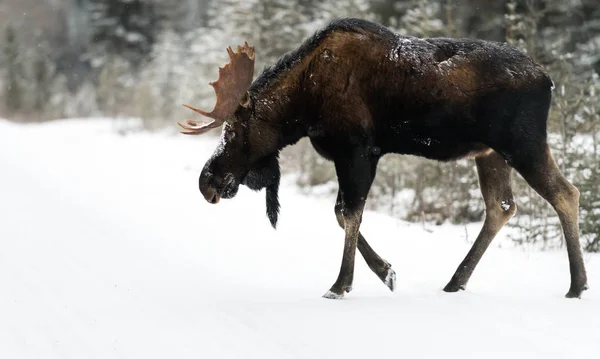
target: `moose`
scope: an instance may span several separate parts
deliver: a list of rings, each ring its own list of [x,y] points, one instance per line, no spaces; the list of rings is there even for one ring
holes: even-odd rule
[[[199,189],[206,200],[214,204],[235,196],[241,183],[255,191],[265,189],[267,214],[274,228],[280,210],[278,192],[280,179],[279,152],[307,136],[316,151],[334,164],[339,186],[335,208],[336,221],[346,234],[341,267],[337,279],[323,297],[337,300],[352,290],[355,254],[357,248],[370,268],[390,290],[395,291],[396,275],[390,264],[374,251],[360,232],[363,210],[380,159],[387,154],[413,155],[441,161],[474,158],[485,205],[485,217],[483,226],[472,247],[443,290],[448,293],[464,290],[472,273],[496,234],[516,212],[510,182],[511,170],[515,169],[535,191],[551,204],[559,217],[567,247],[571,280],[566,298],[580,298],[587,285],[587,277],[579,241],[578,219],[579,191],[560,172],[547,144],[547,120],[554,84],[542,67],[521,51],[509,44],[475,39],[421,38],[400,35],[379,24],[361,19],[344,18],[333,21],[263,71],[253,81],[255,50],[246,42],[235,51],[228,47],[230,62],[219,68],[218,80],[210,83],[216,94],[216,103],[211,113],[186,105],[190,109],[213,120],[178,122],[183,134],[198,135],[222,126],[220,141],[213,155],[208,159],[199,177]]]

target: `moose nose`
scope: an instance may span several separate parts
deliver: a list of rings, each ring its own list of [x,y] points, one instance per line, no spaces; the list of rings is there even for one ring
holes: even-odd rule
[[[210,203],[214,204],[218,203],[220,199],[220,195],[217,192],[213,187],[209,186],[203,187],[205,186],[200,186],[200,190],[206,200]]]
[[[206,200],[210,202],[208,203],[214,204],[218,203],[220,199],[220,196],[216,193],[214,193],[211,199],[206,198],[208,199]]]
[[[210,203],[214,204],[218,203],[220,199],[220,195],[215,188],[210,182],[214,182],[214,176],[206,175],[201,175],[199,179],[199,188],[205,199]]]

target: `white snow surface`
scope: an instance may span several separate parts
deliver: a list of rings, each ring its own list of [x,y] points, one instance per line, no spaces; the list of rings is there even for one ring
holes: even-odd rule
[[[441,291],[477,236],[480,223],[465,227],[446,225],[427,228],[366,211],[361,229],[374,249],[392,264],[397,274],[397,289],[393,293],[372,273],[358,254],[352,292],[339,301],[321,298],[337,278],[343,249],[343,233],[336,223],[332,199],[303,197],[290,183],[283,183],[280,193],[282,209],[278,231],[271,228],[265,213],[264,192],[252,192],[242,186],[237,197],[212,206],[198,193],[198,174],[218,142],[217,138],[141,132],[117,135],[114,120],[105,119],[59,120],[44,124],[18,125],[0,119],[0,333],[0,358],[373,358],[378,357],[435,358],[597,358],[600,351],[600,255],[585,254],[590,288],[580,300],[564,299],[570,281],[566,251],[538,252],[498,246],[502,237],[489,248],[464,291],[451,294]]]

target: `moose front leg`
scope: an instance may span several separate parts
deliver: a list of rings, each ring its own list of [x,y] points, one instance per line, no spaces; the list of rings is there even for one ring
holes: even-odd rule
[[[390,263],[383,259],[373,250],[360,231],[359,230],[358,237],[357,247],[369,267],[391,291],[394,291],[396,286],[396,273],[391,267]],[[345,223],[343,213],[341,191],[338,191],[335,207],[335,214],[339,225],[343,230],[345,227]]]
[[[331,288],[323,297],[330,299],[338,299],[342,298],[345,292],[350,292],[352,287],[356,248],[359,238],[359,228],[362,220],[362,216],[367,196],[374,178],[377,161],[370,156],[365,148],[353,149],[353,157],[335,160],[335,167],[338,178],[340,198],[339,209],[342,215],[343,225],[345,232],[345,240],[343,256],[339,275],[336,281]]]

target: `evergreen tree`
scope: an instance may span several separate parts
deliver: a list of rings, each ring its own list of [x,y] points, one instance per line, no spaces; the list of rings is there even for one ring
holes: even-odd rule
[[[134,65],[139,65],[146,55],[150,53],[160,28],[161,15],[157,11],[156,3],[150,0],[89,0],[88,9],[90,13],[91,27],[91,43],[93,47],[92,53],[89,54],[91,62],[94,67],[100,66],[106,61],[107,55],[119,55]]]
[[[33,87],[30,91],[32,95],[31,104],[32,110],[38,114],[43,113],[46,108],[51,97],[51,92],[53,71],[51,61],[48,54],[50,50],[48,44],[41,35],[40,33],[36,34],[35,41],[37,45],[31,52],[31,75],[30,73],[31,81],[29,81]]]
[[[13,27],[9,25],[5,30],[5,42],[4,46],[5,68],[5,74],[6,78],[5,85],[5,105],[7,110],[12,113],[17,111],[22,108],[23,95],[21,81],[23,77],[23,69],[20,57],[20,51],[17,38]]]
[[[256,49],[256,67],[255,75],[259,74],[262,67],[271,65],[282,55],[295,47],[308,36],[313,29],[307,29],[308,17],[295,9],[298,5],[297,0],[286,1],[282,0],[249,0],[242,3],[234,0],[213,1],[209,11],[210,24],[212,28],[220,28],[223,34],[225,46],[243,44],[245,40]]]
[[[600,252],[600,192],[597,187],[600,182],[600,144],[600,107],[596,96],[600,93],[600,76],[594,72],[586,83],[582,85],[582,90],[576,98],[580,99],[581,103],[572,119],[578,126],[578,132],[571,142],[569,164],[574,183],[580,191],[580,233],[584,249],[591,252]]]

